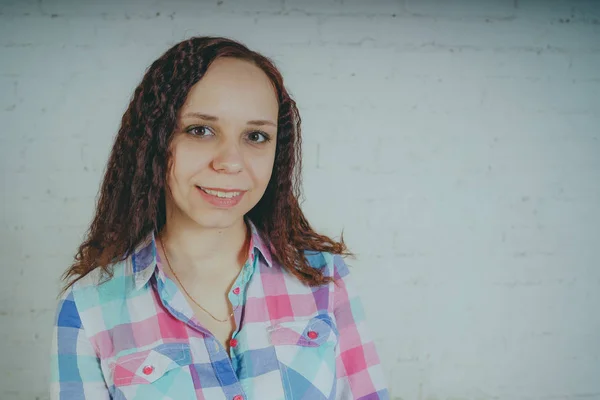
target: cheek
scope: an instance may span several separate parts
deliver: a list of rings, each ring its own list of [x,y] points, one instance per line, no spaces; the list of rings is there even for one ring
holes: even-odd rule
[[[254,179],[258,186],[265,188],[270,180],[273,169],[274,157],[263,157],[258,159],[253,162],[251,167]]]
[[[172,173],[173,179],[179,183],[189,182],[190,179],[209,164],[211,158],[209,154],[207,154],[194,146],[180,146],[176,151],[174,155],[174,160]]]

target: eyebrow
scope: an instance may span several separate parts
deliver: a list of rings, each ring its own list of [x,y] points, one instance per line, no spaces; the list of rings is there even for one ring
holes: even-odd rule
[[[210,115],[196,112],[191,112],[183,115],[183,118],[188,117],[194,117],[203,119],[209,121],[215,122],[219,120],[219,118],[215,116]],[[277,127],[275,123],[269,120],[251,120],[246,122],[249,125],[261,126],[268,125],[275,127]]]

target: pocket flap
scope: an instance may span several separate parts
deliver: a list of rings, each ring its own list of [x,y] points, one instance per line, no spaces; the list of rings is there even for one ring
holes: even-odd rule
[[[175,368],[191,364],[191,352],[188,344],[176,343],[178,344],[162,344],[151,349],[137,352],[119,357],[114,364],[113,380],[116,387],[136,384],[152,383],[161,377],[167,372]]]
[[[327,342],[337,342],[337,331],[330,317],[326,315],[321,315],[307,320],[296,320],[287,322],[283,322],[270,326],[268,329],[270,340],[272,345],[294,345],[306,347],[318,347]]]

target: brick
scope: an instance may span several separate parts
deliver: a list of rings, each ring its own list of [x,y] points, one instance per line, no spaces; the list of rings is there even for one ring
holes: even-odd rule
[[[209,16],[200,19],[187,17],[178,19],[174,30],[177,41],[196,35],[215,35],[228,37],[242,42],[247,45],[269,54],[273,46],[307,44],[317,40],[317,18],[305,18],[293,15],[287,16],[279,16],[263,15],[255,17],[235,14],[231,14],[219,19]]]
[[[575,60],[586,59],[594,59],[591,55],[574,57],[567,54],[524,52],[502,52],[485,51],[481,52],[435,52],[399,53],[395,54],[394,71],[394,77],[433,77],[445,80],[480,78],[524,77],[529,78],[561,78],[582,76],[571,71]],[[588,76],[592,73],[590,69]]]
[[[19,17],[4,19],[0,31],[0,46],[32,48],[42,46],[48,46],[59,47],[63,45],[74,46],[81,46],[85,45],[92,46],[97,43],[99,38],[96,35],[94,29],[94,21],[73,18],[69,19],[63,18],[52,18],[48,16],[33,15],[25,17]]]
[[[5,194],[5,198],[10,200],[14,205],[18,205],[20,201],[30,199],[57,199],[63,201],[72,201],[82,197],[86,202],[88,198],[96,196],[99,189],[102,178],[102,171],[84,171],[80,170],[66,171],[54,171],[50,170],[43,175],[38,172],[40,171],[11,173],[9,182],[11,186],[11,193]],[[78,181],[77,185],[72,184]]]
[[[4,0],[0,5],[0,16],[3,20],[17,16],[34,13],[37,11],[36,8],[38,2],[34,0]]]
[[[515,14],[514,0],[504,0],[492,2],[483,2],[475,0],[453,0],[444,2],[444,6],[440,7],[440,2],[435,0],[406,0],[405,7],[407,11],[414,16],[423,17],[421,16],[440,18],[456,18],[460,19],[475,18],[506,19],[513,18]]]
[[[567,114],[582,113],[597,114],[600,110],[600,99],[599,94],[600,82],[576,82],[560,80],[529,81],[525,79],[509,79],[497,79],[486,88],[486,95],[482,107],[488,109],[496,109],[502,106],[505,111],[512,110],[520,112],[549,113],[555,112]]]
[[[0,110],[4,112],[10,112],[15,109],[18,102],[17,91],[17,87],[18,83],[16,79],[8,77],[6,78],[0,78],[0,93],[2,93],[2,97],[0,99]]]
[[[569,68],[569,77],[578,80],[593,80],[597,81],[600,80],[600,54],[582,54],[572,58]]]
[[[486,22],[450,20],[403,18],[390,19],[379,17],[366,18],[354,17],[331,17],[324,19],[320,29],[320,37],[324,43],[352,46],[395,48],[404,51],[444,51],[464,49],[466,51],[478,51],[494,49],[498,51],[530,51],[534,52],[551,51],[569,52],[576,51],[584,52],[589,51],[598,52],[599,44],[594,38],[598,36],[594,25],[552,25],[548,23],[522,24],[515,20]]]
[[[303,13],[309,15],[357,15],[361,16],[368,15],[398,15],[403,12],[403,8],[402,1],[394,0],[376,0],[372,1],[354,0],[307,0],[293,1],[285,1],[284,8],[285,12],[292,13]]]
[[[594,23],[594,19],[600,18],[600,7],[597,1],[591,0],[550,0],[541,2],[534,0],[518,0],[516,10],[517,17],[526,20],[537,20],[550,21],[567,24],[588,23]]]

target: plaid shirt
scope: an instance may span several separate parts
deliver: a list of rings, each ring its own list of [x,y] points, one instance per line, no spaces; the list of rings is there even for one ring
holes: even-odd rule
[[[212,334],[198,323],[182,292],[162,271],[153,233],[127,259],[114,265],[114,276],[104,283],[98,284],[101,277],[98,268],[76,283],[62,296],[58,306],[53,339],[51,369],[51,399],[174,399],[238,400],[303,399],[390,399],[378,355],[368,330],[360,300],[353,288],[348,269],[341,257],[327,253],[305,253],[312,267],[323,269],[325,275],[336,277],[336,283],[313,288],[304,285],[271,259],[271,253],[251,223],[252,235],[249,256],[228,296],[235,310],[236,329],[233,334],[229,353]]]

